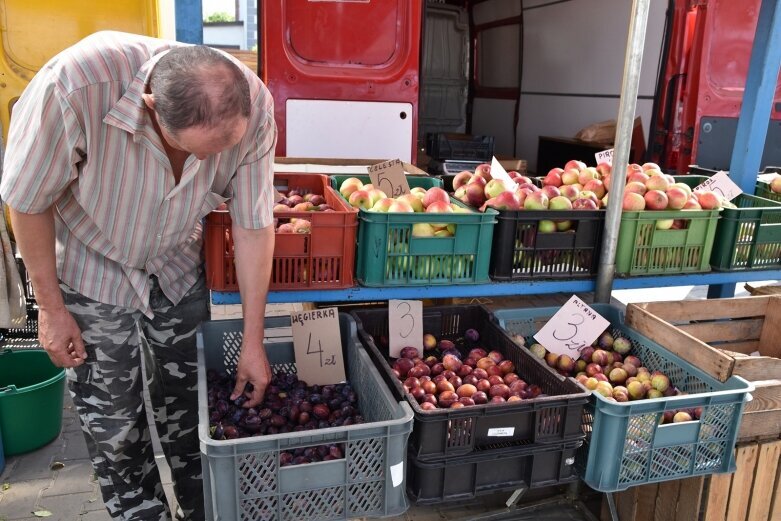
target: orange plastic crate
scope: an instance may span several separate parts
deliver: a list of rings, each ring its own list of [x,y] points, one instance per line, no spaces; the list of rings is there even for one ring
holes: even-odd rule
[[[284,194],[289,190],[296,189],[302,192],[322,195],[335,212],[275,212],[275,218],[305,218],[311,221],[311,234],[276,233],[270,290],[333,289],[352,287],[354,283],[354,264],[356,244],[357,211],[348,205],[330,185],[328,176],[319,174],[279,173],[274,176],[274,187]],[[207,284],[211,290],[224,291],[237,291],[238,287],[235,267],[230,214],[226,211],[213,211],[206,218],[204,242]]]

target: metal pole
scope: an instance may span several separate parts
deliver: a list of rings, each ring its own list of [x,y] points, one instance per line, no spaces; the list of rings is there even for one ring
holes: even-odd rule
[[[628,163],[634,120],[648,17],[651,0],[634,0],[631,11],[625,61],[614,146],[613,166],[602,246],[602,251],[596,283],[595,302],[609,302],[611,297],[612,283],[614,278],[616,250],[621,218],[622,204],[626,178],[626,167]]]

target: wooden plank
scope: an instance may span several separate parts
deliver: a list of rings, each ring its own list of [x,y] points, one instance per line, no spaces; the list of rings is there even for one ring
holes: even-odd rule
[[[677,505],[681,484],[681,480],[672,480],[660,483],[656,499],[654,513],[654,521],[671,521],[675,519]]]
[[[771,503],[769,521],[781,521],[781,464],[780,464],[776,474],[774,488],[773,498]]]
[[[781,409],[781,380],[775,378],[774,380],[754,381],[755,390],[751,393],[753,400],[747,403],[744,409],[744,413],[767,410]]]
[[[673,352],[720,381],[725,381],[732,375],[734,359],[685,332],[678,329],[638,305],[630,304],[627,308],[626,321],[628,325]]]
[[[732,372],[750,381],[760,381],[769,380],[777,378],[781,375],[781,362],[778,358],[764,357],[751,357],[747,358],[733,359]]]
[[[619,521],[634,521],[636,516],[637,506],[637,500],[639,492],[644,486],[633,487],[627,490],[613,493],[615,503]],[[609,510],[606,493],[603,497],[600,521],[612,521]]]
[[[717,474],[710,477],[708,492],[705,501],[705,511],[703,521],[725,521],[732,478],[732,474]]]
[[[770,297],[765,296],[739,298],[675,301],[671,301],[637,304],[658,317],[673,322],[677,321],[708,320],[730,318],[760,317],[765,315],[767,304]]]
[[[714,341],[710,342],[711,347],[717,348],[733,358],[751,358],[751,353],[759,351],[760,344],[758,338],[753,340],[745,341],[733,341],[721,343]]]
[[[654,513],[656,500],[658,495],[660,486],[656,483],[640,486],[638,491],[635,517],[633,521],[653,521],[655,517]]]
[[[680,490],[676,508],[675,521],[690,521],[698,519],[699,515],[700,505],[703,490],[704,476],[687,478],[680,481]]]
[[[773,438],[777,438],[781,430],[781,409],[775,409],[775,410],[751,412],[743,415],[738,435],[738,441],[744,441]]]
[[[737,469],[733,477],[728,506],[727,511],[726,521],[745,521],[748,510],[748,504],[751,498],[751,492],[753,484],[753,477],[759,451],[758,445],[754,443],[747,445],[738,447],[737,452],[736,461]]]
[[[781,441],[776,441],[759,445],[759,452],[754,479],[754,483],[751,496],[747,521],[767,521],[769,517],[772,500],[772,495],[775,485],[775,480],[781,455]]]
[[[769,301],[767,307],[765,324],[761,332],[760,343],[760,351],[763,355],[781,358],[781,297],[777,296],[769,297]]]
[[[686,332],[696,338],[706,343],[715,342],[721,342],[755,340],[760,338],[760,334],[763,330],[764,318],[752,318],[743,320],[716,321],[700,322],[678,326],[678,328]]]

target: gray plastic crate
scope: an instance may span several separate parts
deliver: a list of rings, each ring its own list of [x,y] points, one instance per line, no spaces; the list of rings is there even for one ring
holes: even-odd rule
[[[357,338],[356,324],[349,315],[340,314],[339,318],[347,375],[359,398],[359,408],[367,423],[358,425],[221,441],[210,439],[207,403],[206,370],[235,372],[242,339],[242,320],[206,321],[198,332],[198,360],[199,430],[207,519],[235,521],[278,520],[332,520],[359,517],[381,517],[402,514],[407,508],[404,479],[407,440],[412,428],[413,414],[408,404],[395,400]],[[345,459],[282,467],[278,466],[280,451],[329,443],[345,443]],[[273,371],[295,371],[295,356],[292,342],[266,343],[267,354]],[[289,316],[266,319],[266,328],[290,326]]]

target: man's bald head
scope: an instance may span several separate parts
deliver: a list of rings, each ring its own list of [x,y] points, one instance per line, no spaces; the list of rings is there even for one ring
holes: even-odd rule
[[[237,118],[248,118],[250,113],[250,101],[249,86],[246,78],[238,66],[220,52],[205,46],[185,46],[172,49],[158,61],[151,73],[149,87],[154,100],[154,109],[158,116],[160,122],[170,133],[175,134],[184,129],[196,127],[218,127]]]

